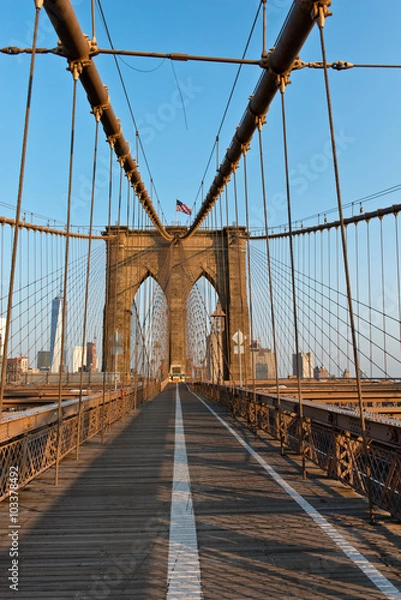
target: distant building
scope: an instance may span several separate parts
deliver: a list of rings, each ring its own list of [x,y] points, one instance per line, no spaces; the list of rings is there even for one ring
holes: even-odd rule
[[[60,369],[62,332],[62,322],[63,300],[60,296],[58,296],[52,300],[51,324],[50,341],[50,371],[53,373],[59,373]]]
[[[96,351],[96,341],[92,342],[88,342],[87,344],[86,361],[86,371],[98,371],[98,359]]]
[[[7,359],[7,364],[6,368],[7,374],[7,383],[20,383],[21,379],[21,375],[27,373],[29,369],[29,362],[28,357],[24,356],[19,356],[19,357]]]
[[[42,371],[48,371],[50,367],[50,351],[38,351],[37,356],[37,369],[41,370]]]
[[[75,346],[73,350],[73,361],[72,372],[75,373],[80,372],[80,371],[82,367],[83,366],[85,367],[85,361],[83,365],[82,366],[83,353],[83,347],[81,346]]]
[[[251,352],[251,358],[254,368],[254,378],[258,380],[276,379],[276,366],[275,355],[270,348],[261,348],[259,339],[256,340],[252,340],[250,348]]]
[[[316,366],[314,370],[314,375],[315,379],[319,380],[328,379],[330,378],[330,375],[326,368],[323,366]]]
[[[293,353],[293,375],[298,376],[298,361],[300,364],[300,379],[309,379],[314,378],[313,355],[310,351],[309,353],[299,353],[299,362],[297,355]]]

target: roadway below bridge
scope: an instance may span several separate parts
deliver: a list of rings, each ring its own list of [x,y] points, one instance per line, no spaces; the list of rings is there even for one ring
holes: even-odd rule
[[[302,398],[330,406],[334,406],[353,409],[358,408],[358,393],[355,379],[327,380],[302,379],[301,384],[301,390]],[[397,418],[401,418],[401,381],[372,381],[362,381],[362,392],[363,402],[368,412],[380,415],[387,415]],[[281,396],[298,398],[298,386],[296,378],[280,379],[279,384]],[[277,394],[276,381],[266,382],[256,381],[255,386],[258,393]],[[248,382],[248,389],[252,387]]]
[[[83,600],[102,598],[125,599],[196,599],[214,600],[267,599],[364,599],[401,598],[401,526],[383,511],[377,511],[377,525],[370,525],[367,502],[353,491],[330,479],[314,465],[307,463],[308,479],[302,481],[299,457],[291,452],[282,457],[279,444],[262,432],[256,440],[241,420],[235,420],[214,404],[193,393],[184,385],[170,384],[165,390],[126,419],[112,426],[103,445],[97,436],[81,447],[79,460],[68,457],[61,463],[59,486],[53,486],[53,468],[47,471],[18,493],[18,594],[9,588],[10,550],[12,543],[9,501],[0,504],[0,598]]]
[[[353,379],[331,380],[320,381],[312,379],[301,380],[302,398],[328,405],[351,408],[356,408],[358,404],[358,395],[355,381]],[[362,385],[363,399],[368,411],[380,415],[390,415],[397,418],[401,417],[401,381],[365,381]],[[27,385],[11,386],[6,388],[4,398],[4,406],[6,410],[12,409],[14,411],[43,405],[58,401],[58,386],[45,384],[40,386]],[[298,394],[297,379],[287,378],[279,380],[280,392],[283,396],[297,398]],[[276,394],[276,383],[274,379],[269,381],[255,381],[255,388],[258,393]],[[79,385],[73,383],[69,386],[63,385],[62,394],[63,400],[79,398],[80,392]],[[103,390],[103,383],[91,383],[85,385],[82,391],[83,397]],[[247,387],[253,390],[253,383],[248,382]],[[109,384],[106,388],[113,388]]]

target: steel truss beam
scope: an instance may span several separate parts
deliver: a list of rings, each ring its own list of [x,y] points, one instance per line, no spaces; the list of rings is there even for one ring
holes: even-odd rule
[[[165,239],[171,240],[172,236],[168,233],[160,220],[142,179],[136,162],[131,154],[129,145],[123,135],[119,121],[116,117],[110,102],[107,90],[92,59],[93,52],[90,41],[84,36],[72,6],[70,0],[45,0],[44,7],[62,44],[63,53],[67,58],[72,72],[76,72],[86,92],[90,104],[96,117],[100,118],[105,133],[109,142],[113,147],[116,154],[142,205],[156,228]]]
[[[261,76],[240,123],[224,158],[198,213],[184,238],[190,236],[201,224],[214,205],[236,167],[241,157],[243,149],[247,147],[260,122],[264,119],[269,107],[279,88],[281,74],[285,76],[291,69],[314,24],[313,10],[314,6],[319,4],[320,0],[294,0],[294,1],[274,48],[262,63],[265,71]]]

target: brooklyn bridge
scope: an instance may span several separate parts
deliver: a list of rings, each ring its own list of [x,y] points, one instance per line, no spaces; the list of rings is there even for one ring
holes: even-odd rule
[[[30,599],[313,599],[401,599],[401,288],[399,142],[401,135],[398,26],[401,10],[398,1],[360,3],[341,0],[259,0],[251,2],[112,2],[105,0],[4,0],[1,32],[0,65],[3,80],[0,221],[0,597]]]

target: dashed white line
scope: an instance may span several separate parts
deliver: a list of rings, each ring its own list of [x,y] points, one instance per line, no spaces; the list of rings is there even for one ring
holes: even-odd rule
[[[389,600],[401,600],[401,593],[376,567],[335,529],[314,507],[297,492],[239,435],[201,398],[191,390],[192,394],[198,398],[204,405],[215,417],[259,463],[265,470],[282,488],[319,526],[335,543],[345,554],[369,579]]]
[[[184,428],[180,398],[177,383],[176,388],[175,440],[173,485],[171,505],[167,589],[167,600],[203,600],[197,538],[186,449]]]

